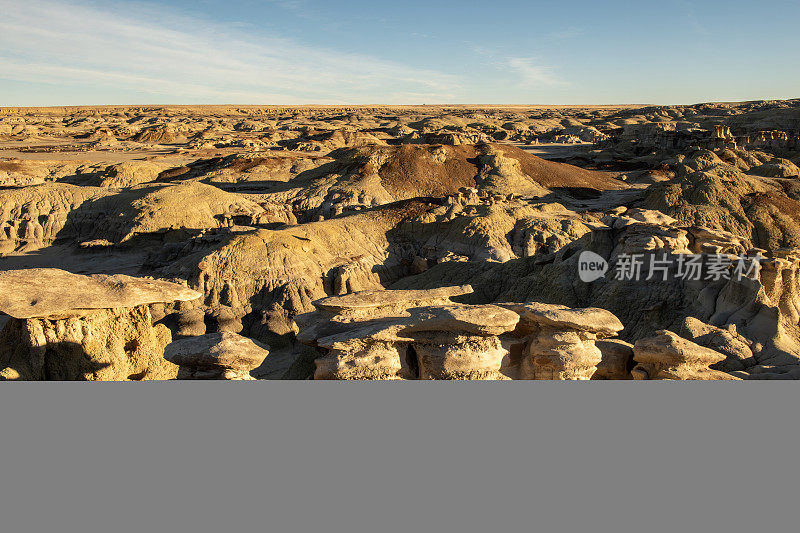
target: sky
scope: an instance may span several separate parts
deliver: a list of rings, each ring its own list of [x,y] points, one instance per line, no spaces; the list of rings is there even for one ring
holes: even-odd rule
[[[574,0],[569,1],[501,0],[403,0],[161,0],[157,1],[87,0],[0,0],[0,106],[175,104],[605,104],[629,103],[674,104],[800,97],[800,46],[797,27],[800,17],[800,1]]]

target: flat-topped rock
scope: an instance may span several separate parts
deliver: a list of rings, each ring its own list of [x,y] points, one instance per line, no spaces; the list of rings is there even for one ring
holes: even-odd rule
[[[714,350],[703,347],[693,342],[683,338],[668,330],[661,330],[654,336],[638,340],[634,345],[634,360],[638,363],[655,363],[671,365],[688,364],[706,366],[725,360],[725,355]]]
[[[408,326],[407,319],[397,318],[382,318],[356,323],[339,323],[323,324],[321,329],[311,333],[321,333],[325,336],[315,338],[311,335],[298,335],[298,340],[324,348],[333,349],[343,349],[351,345],[362,345],[373,342],[410,342],[414,339],[399,334]],[[301,334],[308,331],[304,329]]]
[[[0,272],[0,311],[17,319],[42,318],[58,316],[77,316],[88,310],[99,309],[127,308],[156,303],[193,300],[200,297],[200,293],[175,283],[120,275],[80,275],[53,268],[38,268]]]
[[[603,355],[594,343],[597,338],[611,336],[623,329],[622,323],[610,312],[600,308],[577,309],[542,303],[461,304],[450,301],[450,296],[470,293],[470,285],[422,291],[370,291],[315,301],[318,310],[295,317],[300,329],[297,339],[316,348],[322,357],[316,359],[318,379],[591,379]],[[616,357],[607,373],[614,379],[627,379],[631,353],[629,346],[626,357]],[[420,305],[435,300],[437,304]]]
[[[562,305],[533,302],[526,303],[508,303],[496,304],[512,311],[520,316],[520,328],[527,328],[535,324],[557,328],[595,333],[599,336],[612,336],[623,330],[624,326],[614,314],[604,309],[598,308],[570,308]]]
[[[515,312],[492,304],[469,305],[452,302],[449,297],[472,293],[472,288],[467,285],[426,290],[366,291],[314,301],[316,311],[295,317],[300,329],[297,339],[316,348],[320,355],[316,360],[315,379],[507,379],[500,371],[509,354],[498,336],[514,330],[520,318]]]
[[[252,339],[230,332],[219,332],[177,340],[169,344],[165,349],[164,357],[175,364],[182,366],[189,366],[203,368],[220,368],[242,370],[252,370],[259,366],[269,353],[268,347]]]
[[[371,290],[356,292],[349,294],[324,298],[312,303],[319,309],[341,312],[349,310],[362,310],[401,305],[405,308],[409,308],[433,305],[440,303],[447,303],[451,297],[472,293],[474,289],[469,285],[446,287],[427,290]]]
[[[439,332],[443,334],[464,334],[486,336],[499,335],[513,330],[520,318],[517,314],[509,310],[493,305],[464,305],[453,304],[445,306],[429,306],[410,309],[408,317],[386,317],[357,322],[326,322],[317,326],[318,329],[305,328],[298,337],[301,341],[312,343],[325,348],[339,348],[344,344],[354,341],[363,342],[383,341],[410,342],[414,340],[414,333],[423,332]],[[315,340],[313,335],[320,335]]]
[[[519,315],[513,311],[494,305],[489,304],[485,305],[465,305],[431,306],[417,308],[410,311],[409,325],[404,332],[438,331],[445,332],[465,333],[484,336],[499,335],[513,330],[519,320]]]
[[[164,358],[180,367],[178,379],[251,379],[249,373],[263,363],[269,352],[266,346],[252,339],[230,332],[219,332],[181,339],[173,342],[165,347]]]

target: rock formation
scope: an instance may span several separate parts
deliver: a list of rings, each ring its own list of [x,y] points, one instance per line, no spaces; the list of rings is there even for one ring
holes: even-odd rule
[[[153,325],[148,304],[197,299],[201,294],[174,283],[136,278],[122,275],[107,276],[103,275],[82,276],[55,269],[32,269],[0,272],[0,312],[12,316],[0,333],[0,375],[5,379],[40,380],[122,380],[169,379],[176,375],[178,367],[163,359],[164,348],[171,340],[171,332],[163,325]]]
[[[179,367],[176,379],[254,380],[250,372],[263,363],[269,352],[267,347],[248,338],[229,332],[221,332],[189,337],[172,342],[165,348],[164,357]]]
[[[515,335],[527,338],[520,366],[520,379],[547,380],[586,380],[592,378],[603,358],[601,350],[594,344],[597,338],[614,336],[623,329],[622,323],[611,313],[605,310],[593,308],[583,309],[572,309],[565,306],[539,303],[527,303],[523,304],[501,304],[505,307],[519,314],[520,318]]]
[[[323,356],[316,359],[315,379],[504,379],[500,371],[509,352],[502,345],[498,336],[513,329],[518,319],[515,314],[493,305],[472,306],[455,304],[449,298],[473,292],[470,286],[445,288],[429,291],[366,291],[339,297],[331,297],[313,302],[317,310],[297,318],[303,328],[297,338],[317,348]]]
[[[564,306],[533,303],[520,304],[478,305],[453,304],[448,298],[472,293],[472,287],[464,286],[420,291],[369,291],[314,301],[317,311],[297,317],[301,327],[298,339],[318,349],[322,356],[316,359],[316,379],[545,379],[558,380],[591,379],[603,357],[595,342],[596,338],[616,335],[624,326],[610,313],[600,309],[571,309]],[[610,362],[615,379],[625,378],[621,374],[627,362]]]
[[[598,380],[626,380],[633,379],[631,372],[635,365],[633,358],[633,345],[622,340],[618,339],[604,339],[595,341],[596,346],[601,352],[601,361],[597,364],[597,368],[591,379]]]
[[[634,360],[637,364],[631,372],[635,380],[734,380],[739,379],[731,375],[720,371],[710,369],[709,366],[724,360],[724,355],[711,349],[705,348],[685,339],[670,331],[662,330],[654,336],[638,340],[633,346]]]

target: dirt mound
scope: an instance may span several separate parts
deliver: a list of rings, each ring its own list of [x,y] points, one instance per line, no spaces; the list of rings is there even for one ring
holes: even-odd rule
[[[626,189],[628,185],[604,173],[582,169],[568,164],[547,161],[514,147],[494,144],[464,145],[403,145],[369,146],[336,150],[328,155],[334,160],[307,172],[303,172],[287,183],[279,197],[293,204],[295,208],[326,217],[341,213],[343,209],[375,206],[406,199],[452,195],[465,188],[476,189],[482,194],[517,195],[541,197],[551,194],[555,189],[578,189],[595,191]]]
[[[626,188],[625,184],[611,177],[606,172],[593,171],[563,163],[548,161],[516,147],[508,145],[492,145],[499,151],[503,153],[506,157],[514,159],[518,162],[523,173],[537,183],[547,188],[591,188],[599,190],[617,190]]]
[[[185,143],[187,140],[186,136],[178,132],[174,127],[166,126],[157,126],[155,127],[147,128],[133,136],[132,140],[137,142],[151,144],[168,144]]]
[[[377,170],[383,186],[398,199],[411,196],[438,196],[455,193],[462,187],[476,187],[476,177],[480,168],[476,158],[479,153],[475,146],[457,146],[401,145],[387,149],[385,162],[376,170],[371,162],[365,166],[364,173]]]

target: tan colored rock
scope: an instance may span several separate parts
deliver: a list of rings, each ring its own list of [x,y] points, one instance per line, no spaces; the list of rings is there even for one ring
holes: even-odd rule
[[[510,351],[502,344],[499,336],[514,329],[519,319],[515,313],[494,305],[453,305],[425,307],[411,310],[410,324],[400,333],[413,339],[410,347],[418,358],[420,379],[465,379],[469,380],[506,379],[501,370]]]
[[[509,379],[500,369],[509,365],[503,361],[508,358],[509,351],[496,336],[465,335],[454,332],[421,332],[414,335],[414,341],[409,347],[417,357],[419,369],[419,379],[472,380],[498,380]]]
[[[586,380],[591,378],[602,360],[602,354],[594,341],[599,337],[608,337],[616,334],[625,327],[613,314],[603,309],[596,308],[574,309],[559,305],[530,302],[522,304],[508,303],[500,305],[520,314],[520,321],[514,334],[519,337],[527,337],[527,350],[520,365],[520,378],[540,380]]]
[[[321,355],[315,361],[316,368],[313,379],[360,380],[379,380],[412,379],[418,375],[417,359],[409,351],[410,338],[400,337],[397,332],[403,327],[395,317],[368,321],[340,323],[334,333],[318,339],[311,338],[303,341],[317,348]],[[302,334],[308,335],[309,330],[302,329],[297,339],[303,339]]]
[[[214,333],[177,340],[167,346],[164,353],[165,359],[179,366],[178,379],[207,379],[252,380],[251,371],[261,365],[269,353],[268,347],[258,342],[234,333],[226,332]]]
[[[176,335],[181,336],[198,336],[206,333],[205,314],[202,308],[199,306],[197,301],[187,301],[178,303],[177,318],[177,326]]]
[[[0,311],[18,319],[53,317],[61,315],[76,316],[83,311],[95,309],[127,308],[162,302],[193,300],[200,297],[199,293],[178,284],[163,281],[138,278],[122,275],[77,275],[60,269],[40,269],[12,270],[0,272]]]
[[[752,342],[737,333],[737,327],[733,324],[729,324],[725,329],[706,324],[694,317],[687,317],[683,322],[680,333],[682,337],[692,341],[707,348],[712,349],[725,355],[725,359],[716,365],[717,369],[728,371],[734,371],[743,370],[748,367],[755,366],[755,360],[751,346]]]
[[[82,276],[55,269],[31,269],[0,273],[0,311],[12,317],[0,333],[0,374],[7,378],[31,380],[122,380],[169,379],[176,376],[177,367],[163,359],[163,348],[172,340],[170,330],[160,323],[154,327],[148,304],[197,298],[201,295],[175,283],[122,276]]]
[[[434,289],[427,291],[370,291],[315,301],[318,311],[297,317],[301,329],[298,339],[321,350],[323,356],[317,359],[316,379],[516,379],[590,379],[603,355],[594,343],[597,338],[614,335],[624,328],[611,313],[601,309],[573,309],[562,306],[538,303],[487,305],[467,305],[448,302],[449,297],[469,292],[472,288],[465,286]],[[619,361],[610,362],[608,373],[619,379],[627,377],[629,361],[618,355]],[[521,363],[511,353],[524,343]]]
[[[385,316],[402,316],[407,309],[418,307],[451,304],[450,297],[473,293],[472,287],[466,285],[455,287],[446,287],[429,290],[376,290],[362,291],[342,296],[327,297],[314,302],[314,307],[339,315],[344,318],[372,317]]]
[[[633,345],[620,339],[602,339],[595,342],[596,346],[600,350],[602,359],[597,365],[597,369],[591,379],[596,380],[628,380],[632,379],[631,371],[635,364],[633,360]]]
[[[687,340],[668,330],[661,330],[654,336],[638,340],[634,345],[634,360],[637,364],[632,373],[634,379],[643,380],[665,379],[670,380],[735,380],[739,379],[727,373],[710,369],[710,365],[721,362],[725,359],[725,355]]]
[[[494,305],[464,305],[451,302],[450,297],[471,292],[471,286],[434,289],[429,291],[368,291],[314,301],[318,311],[297,317],[301,330],[298,339],[322,351],[322,356],[316,360],[315,379],[506,379],[501,370],[509,353],[498,336],[513,330],[519,318],[515,313]]]
[[[173,379],[179,368],[163,358],[164,347],[172,340],[169,328],[159,324],[154,327],[147,305],[130,308],[99,309],[87,311],[81,310],[80,315],[51,318],[12,319],[0,333],[0,372],[6,379],[39,380],[121,381],[130,380],[154,380]]]

